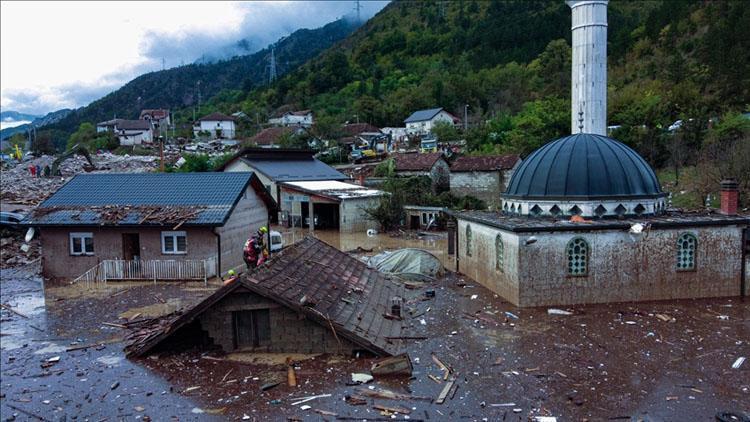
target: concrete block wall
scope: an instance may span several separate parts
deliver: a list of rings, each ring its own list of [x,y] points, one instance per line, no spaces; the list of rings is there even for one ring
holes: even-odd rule
[[[494,171],[492,172],[452,172],[450,175],[450,190],[453,195],[460,196],[464,196],[469,195],[480,199],[493,209],[498,209],[500,206],[500,196],[503,191],[501,180],[502,176],[500,171]]]
[[[248,238],[257,231],[260,227],[268,225],[268,210],[265,204],[252,187],[248,187],[245,193],[235,207],[227,222],[216,230],[221,236],[221,273],[225,274],[229,269],[236,269],[244,267],[243,254],[244,245]]]
[[[324,327],[285,307],[253,293],[238,293],[231,294],[202,314],[200,320],[202,328],[207,331],[213,342],[227,352],[234,351],[234,338],[232,312],[246,310],[269,309],[270,319],[270,340],[268,344],[260,346],[257,350],[274,353],[334,353],[351,354],[352,350],[358,348],[354,344],[340,337],[341,346],[329,328]]]
[[[342,201],[339,207],[339,232],[344,233],[366,232],[369,229],[378,229],[378,223],[370,218],[370,217],[364,210],[370,208],[376,207],[380,201],[380,197],[368,197],[364,198],[360,198],[346,199]]]

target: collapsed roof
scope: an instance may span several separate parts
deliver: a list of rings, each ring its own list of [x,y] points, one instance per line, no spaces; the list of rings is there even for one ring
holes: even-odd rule
[[[192,322],[230,293],[237,291],[250,291],[297,312],[366,350],[381,356],[389,356],[397,353],[401,347],[402,323],[401,319],[385,317],[390,313],[391,298],[405,299],[406,289],[403,284],[381,273],[355,258],[314,237],[308,236],[301,241],[284,249],[272,257],[268,264],[256,270],[245,277],[222,287],[200,303],[165,322],[160,323],[153,331],[145,331],[126,346],[127,356],[142,356],[167,340],[182,327]]]

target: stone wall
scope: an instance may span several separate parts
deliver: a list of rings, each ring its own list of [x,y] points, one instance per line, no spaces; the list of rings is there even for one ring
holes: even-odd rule
[[[546,232],[517,234],[481,224],[459,220],[458,226],[460,271],[479,282],[518,306],[542,306],[714,297],[736,296],[740,295],[741,253],[741,228],[737,226],[653,229],[640,235],[632,235],[627,232],[610,230],[597,231]],[[567,272],[566,245],[575,237],[582,237],[589,245],[589,267],[587,276],[570,276]],[[676,270],[677,238],[684,233],[691,233],[697,237],[696,268],[690,272]],[[500,274],[494,270],[494,238],[498,233],[503,237],[505,248],[505,261],[508,274]],[[472,257],[466,257],[466,224],[472,227]],[[526,242],[532,235],[537,240],[527,246]]]
[[[248,186],[247,190],[235,207],[227,222],[216,230],[221,235],[221,274],[225,273],[231,269],[237,269],[244,267],[243,254],[244,245],[248,238],[262,226],[268,226],[268,210],[265,204],[252,187]]]
[[[138,233],[141,252],[140,258],[146,260],[184,260],[216,258],[218,251],[218,242],[210,227],[183,227],[178,231],[185,231],[187,235],[187,254],[162,254],[161,241],[161,231],[170,231],[171,227],[161,228],[77,227],[63,228],[44,227],[40,231],[42,250],[42,268],[44,277],[70,279],[75,278],[97,265],[99,261],[109,259],[124,259],[122,234],[129,233]],[[69,234],[73,232],[85,232],[93,234],[94,250],[94,255],[88,256],[70,255]]]
[[[237,291],[232,293],[206,311],[199,317],[202,328],[208,333],[215,345],[220,346],[226,353],[235,350],[234,329],[232,312],[246,310],[269,309],[270,315],[270,342],[254,350],[275,353],[332,353],[351,354],[358,346],[339,336],[340,344],[330,330],[318,324],[291,310],[254,293]]]
[[[482,200],[492,209],[499,209],[500,205],[500,195],[503,191],[501,171],[493,171],[491,172],[452,172],[450,175],[450,190],[453,195],[458,196],[464,196],[469,195]]]

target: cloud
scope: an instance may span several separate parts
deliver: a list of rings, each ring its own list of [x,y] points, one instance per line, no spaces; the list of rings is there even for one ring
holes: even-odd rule
[[[240,15],[234,25],[211,25],[210,17],[201,15],[203,26],[185,25],[183,29],[162,30],[158,19],[137,21],[138,25],[146,25],[135,29],[133,33],[118,31],[117,37],[132,37],[134,54],[122,55],[122,62],[109,68],[119,68],[114,72],[110,71],[84,80],[78,75],[72,75],[70,81],[53,82],[49,85],[38,85],[39,78],[23,87],[3,84],[0,106],[3,110],[14,110],[41,115],[62,108],[76,108],[87,104],[117,89],[140,74],[161,69],[163,60],[167,68],[194,62],[204,57],[211,60],[252,53],[261,49],[300,28],[315,28],[342,17],[354,18],[354,1],[260,2],[232,3],[233,11]],[[383,8],[389,1],[363,1],[360,13],[363,19],[368,19]],[[92,69],[98,59],[96,54],[90,54],[86,57],[77,59],[77,69]],[[2,60],[21,60],[20,53],[16,53],[11,57],[2,56]],[[170,3],[168,7],[179,7],[179,3]],[[226,6],[220,13],[227,14]],[[84,60],[95,60],[87,64]],[[186,15],[185,19],[196,17]],[[124,44],[118,44],[121,50]]]

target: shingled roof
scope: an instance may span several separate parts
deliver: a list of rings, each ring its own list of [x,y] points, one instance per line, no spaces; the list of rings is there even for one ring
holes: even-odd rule
[[[269,263],[249,274],[245,278],[226,285],[204,300],[171,321],[160,325],[159,331],[151,334],[126,347],[127,355],[142,356],[165,340],[180,328],[191,322],[230,293],[239,289],[248,290],[302,314],[326,328],[335,330],[336,335],[344,338],[378,355],[392,355],[400,351],[402,341],[394,339],[401,336],[403,321],[384,317],[389,311],[391,297],[405,298],[407,292],[403,284],[392,279],[355,258],[312,236],[308,236],[301,241],[284,249],[270,259]]]
[[[435,153],[418,153],[415,152],[411,153],[399,153],[388,155],[394,160],[395,170],[396,172],[403,171],[430,171],[432,168],[438,160],[443,159],[443,154],[439,152]]]
[[[457,158],[451,165],[451,172],[489,171],[510,170],[520,161],[520,156],[515,154],[510,155],[488,156],[465,156]]]
[[[297,133],[301,128],[297,126],[288,126],[286,127],[271,127],[263,129],[251,138],[250,138],[249,142],[259,145],[273,145],[277,143],[281,137],[287,134],[291,135]]]
[[[157,225],[168,224],[222,226],[248,186],[252,186],[271,211],[277,206],[257,177],[252,172],[206,173],[116,173],[78,174],[40,205],[24,220],[24,224],[36,226]]]

